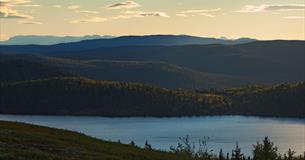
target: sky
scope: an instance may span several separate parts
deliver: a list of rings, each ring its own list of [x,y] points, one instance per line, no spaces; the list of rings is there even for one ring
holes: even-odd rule
[[[174,34],[177,35],[183,34],[206,37],[223,37],[232,38],[249,37],[263,40],[280,39],[292,39],[305,40],[305,0],[133,0],[135,1],[127,0],[0,0],[0,39],[4,40],[16,35],[53,35],[60,36],[107,35],[119,36],[126,35]]]

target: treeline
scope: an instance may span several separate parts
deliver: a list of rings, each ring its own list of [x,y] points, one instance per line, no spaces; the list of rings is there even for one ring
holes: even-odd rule
[[[290,149],[285,153],[281,155],[278,151],[278,147],[274,145],[274,143],[267,137],[264,138],[263,141],[253,145],[252,155],[246,155],[242,153],[242,149],[236,143],[236,146],[231,153],[224,153],[221,148],[218,154],[214,154],[207,144],[207,140],[199,140],[199,147],[196,148],[193,144],[189,139],[189,136],[180,138],[180,143],[178,143],[177,147],[171,147],[171,152],[181,156],[189,157],[193,160],[305,160],[305,152],[301,155],[296,155],[296,152]],[[150,145],[146,143],[145,147]]]
[[[225,94],[228,94],[233,100],[232,106],[239,108],[239,111],[246,115],[273,116],[294,116],[305,117],[305,82],[299,82],[297,83],[287,83],[271,86],[251,86],[240,88],[231,89],[225,90]]]
[[[269,87],[270,86],[260,87],[256,86],[250,87],[230,89],[221,91],[209,91],[195,92],[180,90],[174,90],[149,86],[142,84],[92,80],[80,77],[59,77],[46,79],[6,83],[1,83],[0,94],[0,114],[31,114],[54,115],[80,115],[113,116],[157,116],[161,117],[170,116],[191,116],[214,115],[247,115],[272,116],[305,117],[304,100],[305,84],[304,82],[289,84],[285,84]]]
[[[133,83],[125,83],[117,82],[92,80],[80,77],[61,77],[48,79],[9,83],[2,83],[0,93],[1,100],[0,105],[0,112],[12,114],[47,114],[88,115],[111,116],[186,116],[208,114],[215,108],[224,106],[227,101],[222,96],[212,95],[207,96],[185,91],[179,91]]]

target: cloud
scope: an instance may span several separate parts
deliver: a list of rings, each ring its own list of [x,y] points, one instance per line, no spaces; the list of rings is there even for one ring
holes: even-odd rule
[[[152,11],[152,12],[136,11],[128,11],[124,12],[125,16],[136,17],[136,18],[151,17],[161,17],[167,18],[171,17],[169,16],[164,12]]]
[[[5,6],[0,6],[0,18],[13,19],[33,19],[33,17],[32,16],[20,13],[18,10],[15,10]]]
[[[3,6],[8,7],[39,7],[42,5],[34,4],[28,4],[33,2],[29,0],[1,0],[0,3],[0,7],[5,7]]]
[[[77,10],[79,11],[75,11],[79,13],[90,14],[98,14],[100,12],[88,10]]]
[[[214,9],[208,9],[194,10],[188,10],[180,12],[180,13],[184,14],[193,13],[199,13],[210,12],[214,12],[222,10],[220,9],[222,8],[218,8]]]
[[[187,14],[177,13],[176,16],[183,17],[188,17],[188,15]]]
[[[27,0],[1,0],[0,2],[0,6],[11,6],[23,4],[27,3],[31,3],[33,1]]]
[[[305,17],[303,16],[288,16],[286,17],[282,17],[285,19],[296,19],[305,20]]]
[[[215,16],[211,13],[213,12],[217,12],[221,10],[221,8],[217,8],[215,9],[206,9],[192,10],[188,10],[182,11],[176,14],[176,16],[183,17],[196,16],[200,16],[213,17]]]
[[[213,17],[215,16],[209,13],[200,13],[198,15],[200,16]]]
[[[55,5],[52,7],[57,8],[62,8],[62,5]]]
[[[22,5],[21,7],[40,7],[42,5],[34,4],[30,4],[26,5]]]
[[[29,21],[20,21],[19,24],[32,25],[41,25],[42,23],[41,22]]]
[[[140,7],[141,5],[133,1],[127,1],[125,2],[121,2],[113,4],[106,6],[107,9],[128,9]]]
[[[87,17],[89,18],[85,18],[71,21],[70,23],[93,23],[104,22],[108,20],[107,18],[99,17]]]
[[[33,19],[33,17],[32,16],[21,13],[13,7],[17,7],[21,5],[25,6],[27,6],[22,4],[32,5],[26,3],[31,3],[31,1],[25,0],[3,0],[1,1],[0,2],[0,18],[11,19]]]
[[[124,19],[139,18],[150,17],[158,17],[169,18],[171,17],[164,12],[154,11],[149,12],[139,11],[127,11],[123,12],[121,13],[123,14],[116,16],[110,18],[111,20]]]
[[[111,19],[115,20],[120,19],[128,19],[133,18],[131,16],[123,15],[118,15],[120,16],[111,17]]]
[[[245,6],[240,10],[234,12],[247,13],[263,12],[270,11],[300,11],[305,10],[305,4],[291,4],[275,5],[264,4],[256,6],[252,5],[247,5]]]
[[[78,5],[72,5],[67,7],[69,8],[67,9],[75,10],[80,8],[80,6]]]

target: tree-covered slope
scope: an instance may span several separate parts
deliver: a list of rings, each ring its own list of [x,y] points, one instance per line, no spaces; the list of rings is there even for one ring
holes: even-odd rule
[[[0,159],[3,160],[94,160],[166,160],[186,160],[189,158],[183,156],[165,152],[141,149],[130,145],[125,145],[117,143],[103,141],[74,132],[63,130],[44,127],[12,122],[0,121]]]
[[[131,61],[162,62],[167,64],[174,65],[204,73],[223,75],[234,77],[245,77],[255,83],[266,84],[264,83],[273,84],[287,82],[303,81],[305,79],[304,75],[305,55],[305,41],[257,41],[252,43],[233,45],[222,45],[218,44],[210,45],[191,45],[169,46],[139,46],[127,45],[112,47],[106,47],[96,44],[96,49],[78,49],[71,51],[67,51],[69,44],[52,46],[0,46],[0,53],[8,53],[35,54],[53,56],[79,60],[97,60],[95,59],[110,61]],[[80,44],[80,47],[87,47]]]
[[[32,61],[30,61],[19,57],[3,55],[0,55],[0,82],[6,81],[7,82],[16,81],[20,81],[37,79],[55,77],[72,75],[60,69],[59,67],[47,65],[48,64]]]
[[[305,41],[259,41],[250,43],[238,45],[199,45],[177,46],[141,46],[143,47],[135,46],[101,48],[97,49],[72,52],[52,52],[47,55],[53,55],[67,57],[74,59],[96,59],[113,60],[136,61],[160,61],[188,68],[199,71],[217,74],[246,77],[253,80],[257,83],[271,83],[275,84],[290,81],[301,81],[305,79],[304,75],[305,55]]]
[[[184,67],[163,62],[149,61],[137,61],[103,60],[96,59],[90,60],[76,60],[64,58],[40,56],[42,61],[46,60],[48,64],[59,67],[69,72],[79,75],[98,80],[105,80],[125,82],[130,82],[141,83],[169,88],[198,89],[218,88],[222,88],[244,84],[250,83],[249,79],[243,77],[223,75],[221,74],[215,74],[206,72],[202,72]]]
[[[242,113],[251,115],[270,116],[296,116],[305,117],[305,82],[300,82],[298,83],[288,83],[271,86],[251,86],[240,88],[234,88],[225,90],[226,94],[230,95],[234,101],[232,105],[238,107]]]
[[[95,60],[79,60],[55,57],[31,55],[0,55],[0,63],[1,67],[0,80],[33,80],[41,78],[47,78],[70,74],[79,75],[93,79],[126,82],[131,82],[140,83],[169,88],[198,89],[221,88],[232,86],[236,86],[248,83],[249,79],[245,78],[202,72],[183,67],[162,62],[144,61],[127,61],[105,60],[93,59]]]
[[[153,87],[141,84],[91,80],[79,77],[65,77],[61,78],[57,78],[1,84],[0,97],[1,97],[0,106],[0,113],[5,114],[40,114],[63,115],[87,115],[110,116],[189,116],[212,115],[247,115],[270,116],[278,116],[305,117],[304,104],[304,83],[289,84],[271,87],[262,87],[263,89],[252,87],[251,91],[243,89],[235,90],[193,92],[180,90],[173,90],[162,88]],[[245,94],[239,94],[241,90],[245,90]]]
[[[158,88],[144,85],[106,81],[101,81],[91,80],[79,77],[64,78],[57,78],[2,84],[0,94],[1,95],[0,110],[1,113],[23,114],[58,114],[114,116],[179,116],[197,114],[197,115],[211,112],[210,103],[214,103],[219,102],[215,106],[224,101],[222,96],[211,96],[204,100],[204,96],[185,91],[178,91],[162,88]]]

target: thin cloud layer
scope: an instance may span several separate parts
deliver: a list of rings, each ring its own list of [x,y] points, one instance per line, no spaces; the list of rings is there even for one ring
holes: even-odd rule
[[[287,16],[282,18],[287,19],[292,19],[305,20],[305,17],[303,16]]]
[[[11,6],[23,4],[27,3],[31,3],[33,1],[27,0],[1,0],[0,2],[0,6]]]
[[[80,6],[78,5],[71,5],[67,7],[68,9],[75,10],[80,8]]]
[[[70,23],[95,23],[104,22],[108,20],[107,18],[99,17],[88,17],[86,18],[80,19],[71,21]]]
[[[125,2],[121,2],[113,4],[111,4],[105,7],[108,9],[128,9],[140,7],[141,5],[133,1],[127,1]]]
[[[55,5],[52,7],[57,8],[62,8],[62,5]]]
[[[41,25],[42,23],[41,22],[29,21],[20,21],[19,24],[32,25]]]
[[[13,8],[18,6],[22,4],[32,3],[30,2],[32,1],[22,0],[2,0],[4,1],[0,1],[0,18],[11,19],[33,19],[33,17],[29,15],[21,13],[21,12]],[[30,6],[31,6],[31,4],[27,4]],[[27,5],[22,5],[25,6]]]
[[[217,12],[221,10],[221,8],[217,8],[215,9],[208,9],[192,10],[188,10],[182,11],[176,14],[176,16],[183,17],[196,16],[200,16],[213,17],[215,16],[211,13],[213,12]]]
[[[136,11],[126,11],[124,12],[120,15],[113,17],[109,18],[113,20],[124,19],[139,18],[152,17],[158,17],[165,18],[169,18],[171,17],[164,12],[152,11],[152,12]]]
[[[21,7],[40,7],[42,5],[34,4],[30,4],[26,5],[21,5]]]
[[[79,13],[90,14],[98,14],[100,12],[88,10],[77,10],[79,11],[75,11]]]
[[[244,6],[241,10],[236,11],[236,12],[245,13],[265,12],[268,11],[300,11],[305,10],[305,4],[289,4],[279,5],[275,5],[261,4],[263,5],[256,6],[252,5],[248,5]]]
[[[161,17],[167,18],[171,17],[169,16],[164,12],[152,11],[152,12],[136,11],[126,11],[125,14],[125,16],[128,16],[132,18],[133,17],[139,18],[148,17]]]

